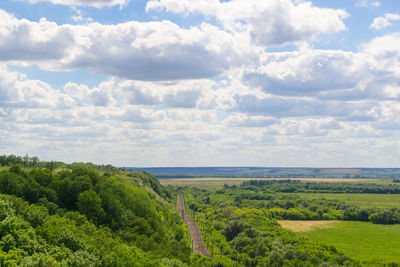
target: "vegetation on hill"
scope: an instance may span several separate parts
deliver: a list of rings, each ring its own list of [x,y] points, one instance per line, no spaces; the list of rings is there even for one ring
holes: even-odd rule
[[[225,263],[221,266],[266,266],[337,266],[342,265],[359,267],[360,263],[348,257],[332,246],[309,240],[283,228],[263,209],[246,207],[242,207],[231,202],[212,202],[211,198],[215,192],[186,187],[179,187],[178,191],[186,196],[186,204],[191,215],[196,218],[205,239],[209,251],[214,255],[215,261]]]
[[[80,168],[61,170],[55,173],[48,169],[25,169],[19,165],[14,165],[0,173],[0,265],[24,265],[28,266],[46,264],[50,266],[64,265],[75,266],[160,266],[173,264],[180,266],[190,262],[191,250],[187,231],[176,212],[158,202],[153,195],[119,175],[101,174],[96,171]],[[153,176],[143,173],[129,173],[130,178],[140,179],[142,184],[147,184],[168,200],[172,194],[160,185]]]
[[[235,201],[240,204],[252,206],[256,204],[250,200],[264,200],[266,201],[257,203],[257,207],[266,207],[272,217],[279,219],[310,220],[335,220],[369,221],[379,224],[395,224],[400,223],[400,208],[396,207],[382,209],[374,207],[363,208],[336,200],[303,198],[295,194],[291,195],[287,195],[276,194],[277,192],[292,193],[330,193],[334,192],[338,194],[343,193],[362,193],[385,194],[400,194],[400,186],[396,184],[353,183],[342,183],[304,182],[289,180],[282,180],[276,181],[272,180],[270,181],[247,181],[242,183],[240,189],[236,188],[227,188],[215,192],[222,195],[235,195]]]
[[[343,182],[339,183],[331,182],[304,182],[297,180],[250,180],[242,183],[242,187],[247,187],[252,188],[256,187],[266,189],[263,191],[274,192],[299,193],[305,192],[308,193],[360,193],[383,194],[400,194],[400,184],[387,184],[365,183],[347,183]]]
[[[373,262],[359,261],[349,257],[330,244],[322,243],[282,228],[276,219],[349,220],[370,221],[387,224],[400,223],[400,209],[363,208],[336,200],[304,198],[287,192],[355,192],[384,192],[397,193],[398,185],[390,185],[331,183],[304,183],[290,181],[246,182],[238,186],[226,185],[222,188],[209,190],[188,187],[172,186],[165,187],[153,176],[142,171],[133,172],[111,167],[106,170],[104,166],[87,163],[49,165],[28,157],[22,165],[18,156],[3,156],[0,160],[4,167],[0,169],[0,266],[196,266],[326,266],[399,265],[378,260]],[[175,200],[177,193],[185,196],[186,210],[197,222],[208,250],[213,255],[213,259],[192,253],[188,230],[175,209]]]
[[[376,223],[386,224],[397,223],[399,209],[362,208],[342,201],[321,198],[313,199],[302,197],[296,194],[282,193],[273,189],[282,190],[287,184],[288,188],[296,184],[306,185],[306,183],[279,181],[261,185],[251,185],[245,182],[239,186],[235,185],[226,185],[222,188],[218,187],[214,189],[194,186],[168,186],[172,189],[186,196],[186,202],[188,213],[195,217],[207,241],[208,249],[213,252],[216,259],[227,258],[237,262],[239,266],[385,266],[400,266],[397,262],[397,257],[391,258],[390,254],[380,254],[366,258],[358,257],[354,259],[343,253],[330,243],[321,241],[317,239],[308,239],[305,235],[285,230],[277,223],[277,219],[294,220],[332,220],[355,221],[372,221]],[[363,244],[349,243],[346,245],[349,251],[353,245],[361,250]],[[334,183],[330,188],[341,188],[343,183]],[[370,228],[384,226],[369,223]],[[377,246],[381,249],[381,243],[377,242]],[[373,245],[374,239],[369,240]],[[325,189],[325,184],[320,186]]]
[[[13,155],[0,155],[0,166],[7,166],[20,165],[26,168],[46,168],[52,171],[58,169],[70,169],[83,168],[89,170],[94,170],[104,172],[112,173],[116,173],[120,170],[124,170],[124,168],[117,168],[109,164],[105,165],[97,165],[89,162],[87,163],[80,162],[76,162],[69,164],[63,162],[57,161],[43,161],[39,160],[39,158],[35,156],[31,157],[28,155],[22,156],[24,157]]]

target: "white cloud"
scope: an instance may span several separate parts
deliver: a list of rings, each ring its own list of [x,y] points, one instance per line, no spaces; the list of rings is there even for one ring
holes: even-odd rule
[[[344,146],[352,151],[353,155],[363,157],[364,151],[354,152],[364,145],[370,145],[373,152],[385,159],[390,158],[380,150],[384,143],[387,147],[390,143],[385,137],[397,134],[400,128],[400,120],[397,115],[400,110],[398,101],[389,101],[382,103],[375,101],[350,101],[318,100],[300,97],[285,97],[273,96],[252,90],[244,90],[245,86],[232,78],[229,83],[219,83],[207,80],[190,80],[175,82],[146,82],[122,80],[113,78],[93,88],[71,83],[65,84],[62,93],[49,87],[47,94],[64,95],[75,103],[65,110],[60,110],[52,106],[42,105],[34,108],[27,103],[3,108],[0,117],[0,146],[2,150],[20,154],[28,152],[17,149],[23,146],[31,154],[39,155],[42,159],[60,159],[74,162],[76,155],[81,155],[79,160],[122,165],[193,165],[192,159],[196,158],[196,164],[237,165],[238,160],[245,165],[261,165],[266,162],[270,165],[290,164],[292,158],[303,154],[301,164],[317,164],[308,155],[318,155],[323,165],[328,159],[336,163],[335,159],[342,151],[335,150],[334,146]],[[184,108],[179,101],[170,101],[167,96],[173,95],[179,99],[181,91],[184,98],[188,89],[197,87],[202,94],[209,94],[208,90],[222,85],[226,86],[215,90],[214,99],[225,98],[234,92],[234,110],[223,109],[224,105],[206,109],[198,109],[202,96],[198,99],[194,108],[192,104]],[[101,91],[105,88],[109,89],[109,103],[107,107],[95,105],[91,100],[90,95],[92,91]],[[145,99],[152,97],[158,101],[132,101],[130,91],[140,91]],[[12,85],[15,79],[29,80],[14,72],[7,72],[4,77],[9,79],[14,76],[8,84]],[[378,139],[382,139],[381,143],[373,143]],[[392,126],[384,128],[390,122]]]
[[[24,19],[20,20],[14,16],[0,10],[0,48],[3,52],[0,56],[0,60],[11,62],[37,64],[42,68],[48,70],[62,70],[85,69],[97,73],[112,75],[138,80],[168,80],[213,77],[222,73],[231,67],[236,65],[247,56],[248,51],[235,48],[234,36],[211,25],[204,23],[199,27],[184,29],[169,21],[153,22],[130,22],[114,25],[104,25],[97,23],[86,25],[65,25],[59,26],[42,18],[39,22],[32,22]]]
[[[74,15],[70,18],[75,22],[79,22],[90,23],[94,21],[91,17],[85,17],[85,16],[82,11],[82,10],[75,8],[72,9],[75,11],[75,15]]]
[[[38,80],[29,80],[23,75],[17,72],[10,72],[6,65],[0,64],[0,107],[17,108],[21,107],[24,108],[52,108],[63,109],[72,107],[75,104],[73,99],[67,95],[63,94],[52,89],[50,85]]]
[[[161,111],[157,111],[140,108],[134,107],[128,107],[124,109],[121,109],[119,114],[115,114],[111,117],[116,120],[121,121],[125,121],[137,123],[150,123],[156,121],[161,121],[165,119],[166,117],[165,112]]]
[[[256,114],[280,118],[289,117],[310,117],[314,116],[327,117],[327,116],[334,117],[346,118],[352,115],[354,110],[359,110],[364,111],[371,107],[371,103],[370,105],[362,103],[346,102],[333,100],[327,101],[322,101],[315,99],[293,98],[295,97],[288,98],[286,97],[270,96],[261,97],[252,95],[237,95],[235,99],[236,103],[235,111],[242,112],[240,113]]]
[[[148,10],[164,10],[183,14],[200,13],[218,21],[218,27],[205,23],[189,28],[183,28],[169,21],[147,22],[132,21],[113,25],[94,23],[86,25],[59,25],[44,19],[34,22],[0,11],[0,131],[0,150],[7,153],[39,155],[43,159],[74,161],[79,154],[79,160],[120,165],[238,165],[298,165],[359,164],[360,157],[368,165],[367,153],[373,153],[380,162],[371,162],[376,166],[390,165],[398,161],[400,151],[397,138],[400,131],[400,93],[399,34],[391,34],[376,38],[360,47],[359,51],[323,50],[304,47],[292,52],[269,52],[268,46],[310,42],[322,34],[333,34],[346,28],[343,20],[348,14],[342,10],[318,8],[306,1],[250,1],[236,0],[225,2],[200,0],[196,1],[148,1]],[[94,86],[69,82],[57,89],[44,82],[10,70],[6,64],[37,65],[46,70],[69,70],[82,69],[110,75],[107,80]],[[77,20],[84,19],[83,14],[77,11]]]
[[[375,38],[370,42],[362,46],[363,51],[368,54],[372,56],[375,60],[375,67],[383,71],[399,72],[400,68],[398,61],[400,54],[400,46],[398,45],[400,41],[400,33],[392,33],[394,34],[383,35],[385,36]]]
[[[262,116],[250,116],[246,114],[238,113],[237,114],[233,114],[228,116],[224,121],[224,122],[227,126],[238,127],[268,127],[275,124],[279,123],[279,120],[275,119],[274,117]]]
[[[14,60],[27,61],[46,62],[49,60],[61,60],[72,47],[74,41],[74,37],[70,27],[63,26],[59,26],[55,23],[49,22],[44,18],[37,22],[32,22],[25,19],[19,20],[14,16],[0,10],[0,49],[2,52],[0,55],[0,60],[5,61],[10,61]]]
[[[269,94],[280,96],[302,96],[310,99],[351,101],[366,100],[373,100],[377,101],[398,99],[400,82],[400,66],[399,62],[400,52],[398,44],[400,40],[399,34],[391,34],[373,39],[371,42],[360,46],[360,50],[356,52],[349,52],[338,50],[327,50],[303,49],[292,52],[286,52],[264,53],[260,58],[260,64],[257,68],[244,70],[242,78],[244,83],[253,88],[258,88]]]
[[[400,15],[398,14],[387,13],[384,17],[380,17],[374,18],[373,22],[370,26],[370,28],[372,28],[376,30],[380,30],[384,28],[388,27],[392,25],[391,21],[399,21],[400,19]]]
[[[330,50],[317,50],[308,49],[293,52],[277,53],[265,53],[263,60],[263,65],[256,70],[245,74],[244,79],[252,86],[260,87],[267,92],[278,95],[314,95],[319,92],[324,91],[352,88],[356,86],[359,81],[364,68],[362,59],[353,53],[349,52]]]
[[[195,108],[206,109],[217,108],[216,101],[217,93],[211,88],[219,83],[213,81],[204,79],[192,80],[185,80],[170,82],[158,82],[136,81],[113,78],[102,83],[91,91],[112,92],[109,102],[119,103],[119,105],[160,106],[171,108]],[[80,99],[88,99],[90,90],[86,87],[73,84],[68,84],[64,89],[75,95]]]
[[[130,0],[24,0],[27,1],[33,4],[41,2],[49,2],[53,4],[68,6],[89,6],[98,8],[109,7],[118,5],[122,7],[128,4]]]
[[[356,7],[375,8],[378,7],[382,4],[378,1],[372,0],[357,0],[355,4]]]
[[[148,11],[154,10],[159,11],[165,10],[170,12],[186,14],[193,13],[200,13],[206,16],[213,16],[221,23],[226,30],[233,31],[247,31],[256,43],[263,46],[272,46],[314,40],[319,34],[332,34],[346,29],[343,19],[347,17],[348,13],[343,10],[338,10],[314,7],[311,3],[302,1],[293,3],[291,0],[279,0],[265,1],[261,0],[249,2],[245,0],[236,0],[225,2],[221,2],[217,0],[184,1],[178,0],[152,0],[147,3],[146,9]]]

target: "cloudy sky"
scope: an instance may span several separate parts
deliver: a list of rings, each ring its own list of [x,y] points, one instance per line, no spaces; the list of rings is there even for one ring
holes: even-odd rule
[[[0,154],[37,155],[43,160],[86,161],[123,166],[298,166],[321,167],[400,167],[400,4],[398,0],[338,0],[332,1],[270,0],[1,0],[0,5]]]

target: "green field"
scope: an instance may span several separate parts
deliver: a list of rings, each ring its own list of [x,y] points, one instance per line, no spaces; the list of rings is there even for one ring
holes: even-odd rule
[[[400,194],[350,194],[345,193],[341,194],[329,193],[295,193],[304,198],[314,199],[321,198],[329,199],[333,199],[341,201],[359,206],[363,208],[381,208],[400,207]]]
[[[382,259],[388,261],[400,262],[400,225],[380,225],[367,222],[358,222],[343,221],[333,224],[331,228],[323,229],[316,229],[309,232],[302,232],[300,234],[321,242],[332,245],[339,249],[347,255],[355,259],[364,260],[373,260]]]

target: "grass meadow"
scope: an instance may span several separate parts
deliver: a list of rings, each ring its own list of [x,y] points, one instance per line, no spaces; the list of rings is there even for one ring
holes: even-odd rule
[[[347,255],[355,259],[364,260],[383,260],[400,262],[400,225],[385,225],[375,224],[367,222],[339,221],[325,228],[312,228],[311,231],[307,231],[299,233],[300,234],[323,243],[332,245],[339,249]]]

